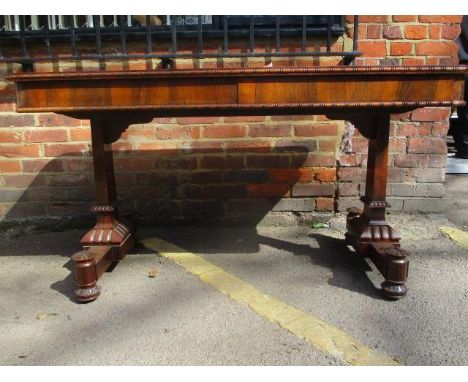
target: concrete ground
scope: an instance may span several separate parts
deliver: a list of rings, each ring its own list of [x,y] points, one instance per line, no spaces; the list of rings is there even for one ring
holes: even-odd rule
[[[332,355],[320,352],[307,342],[254,312],[250,308],[232,300],[178,265],[139,245],[116,267],[101,278],[102,296],[91,304],[76,304],[72,299],[73,281],[70,275],[71,263],[68,256],[79,249],[80,229],[66,232],[35,233],[24,237],[4,237],[0,243],[0,324],[0,365],[338,365],[341,361]],[[400,229],[403,247],[411,253],[408,297],[394,302],[383,299],[378,290],[382,278],[372,264],[355,256],[343,243],[344,216],[336,216],[330,222],[330,228],[313,229],[305,227],[218,227],[181,227],[170,229],[138,229],[137,238],[160,237],[206,259],[254,286],[259,290],[326,322],[344,331],[364,344],[408,365],[468,365],[468,252],[440,233],[438,227],[447,225],[462,228],[468,215],[452,211],[447,214],[419,215],[389,214],[387,220]],[[468,198],[456,200],[449,188],[466,189],[464,178],[448,179],[447,209],[460,208]],[[155,278],[148,278],[148,272],[156,268],[158,272]]]

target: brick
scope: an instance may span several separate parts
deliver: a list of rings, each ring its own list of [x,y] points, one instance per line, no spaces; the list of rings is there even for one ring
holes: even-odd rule
[[[280,212],[284,211],[303,212],[310,212],[314,211],[315,207],[315,201],[311,198],[282,198],[273,206],[272,211],[276,211]]]
[[[362,203],[359,199],[358,197],[341,197],[336,200],[336,207],[337,211],[345,212],[350,208],[360,208],[362,207]]]
[[[448,66],[454,65],[454,66],[459,64],[459,60],[458,57],[440,57],[438,60],[438,64],[441,65],[450,65]]]
[[[426,183],[440,183],[444,181],[445,177],[445,169],[437,168],[418,168],[414,169],[414,177],[417,182]]]
[[[430,25],[429,28],[429,38],[435,40],[439,40],[441,37],[441,32],[442,28],[441,25]]]
[[[402,139],[395,138],[391,138],[389,144],[389,153],[392,154],[398,153],[402,153],[406,152],[406,139],[402,138]]]
[[[287,184],[249,184],[246,186],[247,196],[251,198],[265,198],[282,197],[286,197],[290,195],[290,186]]]
[[[416,20],[416,16],[414,15],[394,15],[393,14],[392,19],[394,22],[415,22]]]
[[[124,131],[121,135],[120,140],[129,141],[136,143],[147,141],[151,140],[155,138],[155,133],[156,127],[149,125],[141,126],[143,125],[134,125]],[[79,129],[83,131],[78,134],[78,138],[80,134],[85,134],[86,129]],[[90,128],[89,131],[90,133]],[[77,139],[80,140],[82,139]]]
[[[394,161],[394,166],[404,168],[405,168],[428,167],[429,163],[429,160],[427,155],[415,154],[403,154],[399,155],[396,155]]]
[[[440,123],[433,123],[427,124],[427,127],[431,129],[429,134],[427,135],[431,135],[437,137],[441,137],[445,138],[447,135],[449,127],[449,123],[447,122],[442,122]]]
[[[401,39],[402,37],[401,28],[398,26],[384,26],[383,29],[383,38],[390,39],[390,40],[395,39]]]
[[[359,22],[362,23],[386,23],[388,20],[388,16],[384,15],[360,15],[359,18]]]
[[[419,25],[407,25],[409,26],[405,26],[404,31],[406,40],[407,39],[414,39],[412,40],[419,39],[426,39],[428,35],[428,30],[427,26]]]
[[[417,184],[415,187],[415,196],[431,197],[435,197],[440,198],[444,197],[446,192],[445,187],[443,184],[435,183],[431,183],[427,184]]]
[[[22,142],[21,131],[17,131],[4,129],[4,131],[0,130],[0,143],[18,143]]]
[[[203,138],[236,138],[245,137],[246,133],[246,129],[244,126],[236,125],[218,125],[214,126],[205,126],[203,130]]]
[[[407,113],[395,114],[391,114],[391,121],[408,121],[410,120],[411,112],[405,112]]]
[[[154,169],[154,159],[150,158],[132,157],[126,157],[124,158],[114,158],[114,165],[116,170],[125,171],[141,171],[150,170]]]
[[[179,154],[181,151],[181,145],[173,141],[153,141],[149,142],[142,142],[136,145],[137,150],[135,154],[136,155],[146,156],[150,155],[169,156],[173,156]]]
[[[223,171],[222,176],[222,181],[228,183],[260,183],[268,181],[268,174],[267,170],[263,169],[254,170],[246,169],[240,170],[231,170]]]
[[[67,171],[74,172],[81,172],[92,171],[93,169],[93,163],[91,158],[84,159],[80,159],[76,158],[75,159],[69,160],[65,160],[65,167]]]
[[[430,122],[435,121],[445,121],[449,118],[450,112],[450,108],[420,108],[415,110],[411,114],[411,121],[428,121]]]
[[[298,165],[296,166],[315,167],[334,167],[336,164],[335,155],[310,154],[310,152],[304,159],[304,155],[296,156],[291,157],[293,166]]]
[[[196,139],[200,138],[200,127],[182,126],[171,126],[169,127],[158,127],[152,131],[142,131],[140,135],[145,137],[149,139],[153,139],[153,132],[156,139],[161,139],[165,140],[170,139]]]
[[[31,145],[0,145],[0,157],[14,158],[15,157],[39,157],[39,146],[33,144]]]
[[[247,166],[254,168],[279,168],[277,167],[284,168],[289,167],[290,159],[288,155],[248,155],[247,158]]]
[[[19,188],[26,187],[32,187],[32,186],[36,187],[44,185],[44,177],[39,177],[35,174],[20,174],[16,175],[5,175],[3,176],[6,187],[15,187]]]
[[[191,173],[191,182],[197,184],[218,183],[222,182],[223,176],[223,172],[221,171],[213,171],[207,170],[209,171],[195,171]]]
[[[271,151],[270,142],[265,140],[261,140],[255,139],[257,140],[227,141],[226,144],[226,152],[238,152],[267,153]]]
[[[201,153],[205,154],[212,153],[223,152],[224,150],[224,142],[220,141],[191,141],[190,144],[190,148],[192,153]]]
[[[365,181],[366,177],[366,170],[365,168],[357,167],[342,167],[338,168],[337,173],[338,180],[343,181],[349,181],[360,182]]]
[[[250,126],[249,131],[249,135],[252,137],[286,137],[291,135],[291,125],[259,125],[257,126]]]
[[[391,191],[388,195],[403,197],[410,197],[414,196],[414,192],[415,186],[414,184],[392,184],[391,186],[390,184]]]
[[[413,66],[424,65],[425,63],[425,62],[424,58],[403,58],[402,60],[402,64],[405,66]]]
[[[399,66],[400,64],[400,60],[402,59],[396,58],[388,58],[384,59],[380,59],[380,66]]]
[[[362,162],[362,155],[360,154],[344,154],[340,156],[338,161],[339,165],[339,166],[346,167],[353,167],[360,166]]]
[[[358,34],[358,40],[362,40],[368,38],[367,29],[368,25],[364,24],[360,24],[362,25],[359,25]],[[354,26],[351,24],[350,24],[346,26],[346,33],[348,34],[349,38],[353,38],[354,36]]]
[[[246,195],[246,189],[244,185],[208,185],[203,188],[203,198],[220,199],[230,198],[234,199],[239,198],[244,198]]]
[[[409,55],[411,52],[412,48],[412,44],[408,42],[393,42],[390,46],[390,54],[393,56],[402,56]]]
[[[334,199],[332,198],[317,198],[316,201],[316,210],[319,211],[330,212],[334,210]]]
[[[89,128],[72,128],[68,131],[70,131],[70,137],[71,141],[85,141],[87,142],[91,141],[91,129]]]
[[[0,217],[2,217],[2,218],[6,216],[11,207],[12,206],[8,203],[0,203]]]
[[[184,125],[199,124],[210,124],[219,122],[219,117],[178,117],[177,119],[177,123],[180,124]]]
[[[358,183],[339,183],[338,186],[338,195],[341,196],[358,196],[359,194],[359,187],[360,187]]]
[[[197,168],[197,158],[192,156],[189,157],[185,156],[178,157],[159,157],[155,158],[154,164],[154,168],[160,170],[193,170]],[[149,157],[144,159],[150,159]]]
[[[460,35],[461,29],[460,25],[442,25],[441,34],[441,38],[444,39],[450,40],[454,40]]]
[[[151,122],[153,124],[169,124],[174,123],[174,122],[172,118],[164,117],[155,117],[157,118],[153,118]]]
[[[274,116],[271,116],[271,120],[274,121],[288,121],[286,122],[295,121],[300,121],[309,120],[311,121],[315,119],[315,115],[278,115]]]
[[[321,139],[317,142],[319,142],[319,147],[320,151],[325,152],[335,152],[337,142],[336,138],[332,139]]]
[[[447,166],[447,157],[444,153],[444,155],[428,155],[429,165],[429,167],[434,168],[446,168]]]
[[[455,42],[451,41],[450,42],[446,41],[432,41],[428,42],[420,42],[416,43],[416,55],[441,56],[451,56],[456,57],[458,53],[458,48]]]
[[[386,45],[385,41],[360,41],[359,46],[359,50],[362,51],[364,56],[367,57],[385,57],[387,53],[386,50]]]
[[[63,172],[63,165],[62,161],[58,160],[38,159],[31,160],[21,160],[22,164],[23,172],[30,172],[34,173],[41,172],[41,173],[48,172],[56,173],[57,172]]]
[[[64,142],[68,140],[67,135],[67,131],[64,129],[59,130],[53,129],[43,129],[39,130],[29,130],[25,132],[25,137],[26,141],[39,143],[42,142]]]
[[[296,136],[305,137],[330,136],[336,137],[338,133],[338,128],[336,124],[312,124],[310,125],[302,125],[294,126],[294,131]]]
[[[335,192],[335,184],[328,184],[314,183],[312,184],[295,184],[292,188],[292,197],[311,196],[333,196]]]
[[[387,171],[387,176],[388,182],[395,183],[403,182],[405,178],[406,173],[404,169],[400,168],[389,167]]]
[[[422,23],[453,23],[460,24],[462,16],[454,15],[420,15],[418,20]]]
[[[292,152],[296,153],[303,152],[312,152],[317,150],[317,140],[303,140],[299,141],[285,140],[279,140],[275,142],[274,152]]]
[[[224,117],[224,122],[227,123],[232,123],[251,122],[264,122],[266,118],[265,116],[232,116],[230,117]]]
[[[334,168],[321,168],[315,170],[314,178],[316,181],[323,182],[335,182],[336,180],[336,169]]]
[[[3,81],[0,81],[0,103],[8,103],[15,102],[16,100],[16,93],[14,85],[11,83],[7,83]]]
[[[80,126],[82,122],[78,119],[76,119],[58,114],[40,114],[38,117],[38,126],[45,127],[59,127]]]
[[[0,194],[0,205],[2,205],[2,202],[15,202],[19,201],[23,196],[24,198],[25,190],[20,188],[16,189],[8,189],[4,188]],[[37,188],[35,188],[34,191],[37,191]],[[22,201],[24,200],[23,198]]]
[[[285,183],[289,184],[297,182],[311,182],[314,178],[314,171],[309,168],[300,168],[296,169],[269,169],[268,174],[269,179],[273,182],[280,183]]]
[[[382,25],[367,25],[367,33],[366,35],[368,39],[377,39],[382,38]]]
[[[33,115],[14,114],[8,115],[10,114],[1,114],[0,117],[0,126],[4,128],[5,127],[15,127],[34,126],[34,119]]]
[[[80,187],[87,186],[91,184],[90,179],[87,175],[81,174],[66,174],[62,175],[57,175],[51,176],[47,179],[49,186],[56,187]]]
[[[20,172],[21,170],[21,162],[18,160],[0,160],[0,173],[15,172]]]
[[[447,152],[447,148],[445,140],[443,138],[439,138],[433,137],[435,138],[409,138],[408,143],[408,153],[421,153],[444,154]]]
[[[229,156],[206,156],[201,159],[200,166],[201,168],[216,169],[239,169],[245,167],[243,162],[244,158],[239,156],[233,156],[227,155]]]
[[[89,144],[62,144],[56,143],[58,144],[50,144],[44,145],[44,156],[48,157],[67,156],[80,156],[89,155],[91,148]]]

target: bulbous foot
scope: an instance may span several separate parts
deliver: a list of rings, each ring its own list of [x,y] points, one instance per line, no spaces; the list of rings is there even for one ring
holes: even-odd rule
[[[391,299],[395,300],[399,299],[403,297],[407,294],[407,288],[405,284],[399,284],[392,282],[388,281],[384,281],[381,285],[383,294],[388,298]]]
[[[96,300],[99,296],[101,292],[101,290],[100,286],[96,284],[96,285],[90,287],[84,288],[77,288],[74,293],[76,298],[79,302],[88,302]]]

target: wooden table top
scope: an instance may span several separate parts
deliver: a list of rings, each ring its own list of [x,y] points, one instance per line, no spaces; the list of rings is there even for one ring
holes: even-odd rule
[[[461,66],[361,67],[340,66],[336,67],[298,67],[219,69],[167,69],[136,71],[25,73],[11,75],[6,78],[16,83],[17,89],[18,112],[33,112],[80,113],[146,111],[156,114],[177,115],[265,114],[298,113],[318,114],[328,110],[381,108],[408,109],[429,106],[459,106],[464,104],[463,90],[464,80],[468,66]]]

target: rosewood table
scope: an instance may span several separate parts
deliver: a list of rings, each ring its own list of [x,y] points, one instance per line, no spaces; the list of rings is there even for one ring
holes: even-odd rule
[[[16,83],[18,112],[53,112],[91,121],[92,145],[96,191],[96,204],[92,209],[97,215],[97,224],[81,238],[82,250],[72,256],[76,286],[75,296],[80,301],[93,301],[101,294],[97,281],[112,262],[121,260],[135,243],[131,230],[120,222],[117,213],[112,144],[130,124],[149,122],[153,117],[170,116],[198,116],[323,114],[332,119],[347,120],[354,124],[369,141],[364,209],[350,211],[347,217],[346,240],[362,255],[370,258],[383,275],[382,292],[389,298],[396,299],[404,296],[407,291],[405,284],[408,272],[408,255],[400,246],[400,236],[385,220],[387,172],[390,115],[428,106],[459,106],[464,104],[463,93],[464,76],[468,67],[463,66],[377,67],[344,67],[217,69],[173,70],[53,73],[19,73],[6,78]]]

